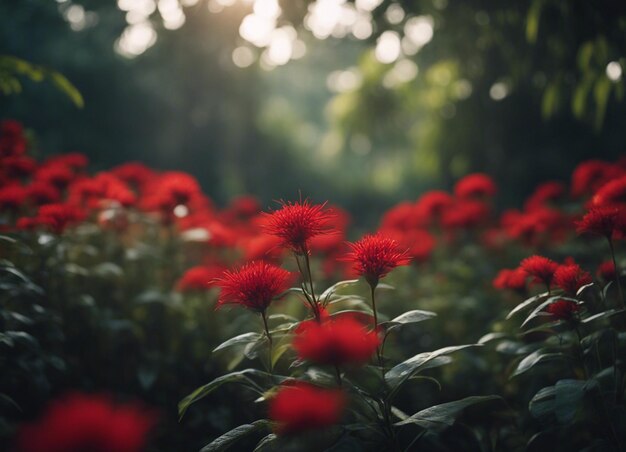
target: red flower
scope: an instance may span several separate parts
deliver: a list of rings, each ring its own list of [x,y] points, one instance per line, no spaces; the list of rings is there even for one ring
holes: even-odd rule
[[[610,260],[604,262],[599,265],[597,272],[599,277],[600,277],[605,281],[614,281],[616,277],[616,272],[614,263]]]
[[[37,225],[45,227],[57,234],[61,234],[68,226],[78,223],[85,218],[85,214],[80,208],[71,205],[58,203],[59,204],[50,204],[44,205],[39,208],[37,216],[35,220]]]
[[[412,261],[423,262],[429,258],[436,245],[435,238],[427,231],[419,229],[413,229],[405,231],[397,230],[384,230],[384,235],[397,241],[398,245],[401,249],[406,249],[406,254]]]
[[[571,264],[569,265],[562,265],[558,267],[554,274],[554,281],[556,285],[564,290],[567,295],[575,295],[580,287],[581,287],[592,282],[592,278],[590,274],[582,269],[576,264]]]
[[[457,182],[454,188],[454,192],[457,197],[462,199],[479,198],[488,198],[494,196],[497,190],[496,184],[490,176],[482,173],[475,173],[466,176]]]
[[[350,364],[365,364],[376,350],[380,342],[377,332],[367,330],[361,323],[350,317],[344,316],[336,319],[330,318],[319,323],[315,320],[306,321],[301,323],[296,330],[293,346],[300,358],[319,364],[339,365]]]
[[[22,178],[31,174],[35,171],[37,164],[33,158],[19,155],[21,156],[11,156],[3,157],[0,163],[0,170],[10,179]]]
[[[601,160],[589,160],[578,165],[574,170],[572,174],[571,190],[573,196],[579,197],[593,193],[609,181],[624,174],[624,170],[618,166]]]
[[[352,250],[343,260],[353,263],[353,268],[357,275],[364,276],[367,282],[372,286],[377,285],[379,279],[385,276],[393,269],[399,266],[408,264],[410,260],[405,251],[401,251],[396,241],[379,233],[372,235],[367,235],[357,242],[349,244]]]
[[[77,152],[73,152],[54,156],[49,158],[45,163],[45,165],[63,165],[68,167],[74,170],[81,170],[87,167],[89,162],[87,156],[81,153]]]
[[[579,311],[579,307],[577,303],[573,301],[569,300],[558,300],[547,306],[546,311],[552,315],[554,319],[565,320],[570,320],[574,318],[577,311]]]
[[[480,201],[466,200],[460,200],[446,209],[443,213],[441,220],[442,226],[452,229],[463,228],[471,228],[479,226],[484,223],[488,219],[490,212],[489,206],[485,203]]]
[[[410,202],[401,202],[385,212],[381,220],[380,228],[386,230],[390,229],[407,230],[417,227],[420,220],[415,204]]]
[[[23,132],[22,126],[19,122],[12,120],[5,120],[0,123],[0,157],[21,155],[25,153],[27,148],[27,142]]]
[[[149,182],[157,176],[154,171],[141,163],[135,162],[128,162],[112,169],[111,173],[128,184],[137,189],[141,189]]]
[[[417,216],[427,223],[432,223],[438,221],[445,210],[454,203],[453,197],[447,192],[437,190],[433,190],[422,195],[419,199],[416,205]]]
[[[218,301],[218,307],[228,304],[239,304],[252,310],[260,312],[265,311],[276,296],[288,289],[292,277],[291,273],[281,268],[268,263],[255,261],[244,265],[237,270],[224,272],[222,276],[217,281],[221,291]]]
[[[543,282],[549,288],[553,280],[555,272],[559,266],[557,263],[543,256],[534,255],[523,260],[520,264],[520,268],[529,275],[535,278],[536,281]]]
[[[62,164],[53,164],[40,167],[35,174],[35,180],[52,185],[59,189],[65,188],[74,178],[74,174],[71,168]]]
[[[312,204],[307,200],[293,203],[289,202],[283,202],[281,208],[271,213],[265,213],[264,216],[266,221],[263,227],[267,233],[278,237],[282,240],[282,244],[297,253],[302,254],[308,253],[309,249],[309,240],[314,237],[322,234],[329,233],[329,225],[332,215],[330,212],[324,209],[325,204]]]
[[[344,393],[338,390],[332,390],[322,389],[304,382],[282,384],[276,395],[269,401],[269,418],[278,423],[276,431],[280,434],[294,434],[300,432],[328,427],[336,424],[340,421],[346,402]]]
[[[27,194],[25,188],[19,185],[9,185],[0,189],[0,211],[5,210],[17,211],[24,202]]]
[[[114,404],[108,397],[79,394],[71,394],[52,403],[38,421],[21,427],[17,433],[16,446],[18,452],[81,452],[86,451],[109,452],[140,452],[144,449],[148,433],[155,423],[155,415],[138,406],[129,404],[122,405]]]
[[[58,202],[61,199],[61,195],[58,189],[54,185],[36,181],[26,187],[28,200],[38,206],[45,204]]]
[[[544,207],[557,200],[558,200],[564,196],[566,192],[566,187],[562,182],[554,181],[549,181],[538,186],[530,197],[525,201],[525,210],[530,211]]]
[[[624,211],[615,207],[597,207],[590,210],[580,221],[576,223],[577,227],[577,232],[580,234],[586,233],[603,236],[611,240],[614,233],[619,231],[623,228],[625,223],[624,218]]]
[[[197,266],[188,269],[176,283],[176,290],[183,293],[192,292],[205,291],[216,285],[217,279],[220,276],[225,272],[222,266],[213,266],[209,267],[205,266]]]
[[[609,206],[625,208],[626,206],[626,177],[620,177],[622,178],[615,179],[607,183],[600,188],[592,198],[592,206]]]
[[[526,282],[527,276],[526,272],[519,268],[516,269],[502,269],[494,279],[492,285],[497,289],[508,289],[520,292],[526,291]]]

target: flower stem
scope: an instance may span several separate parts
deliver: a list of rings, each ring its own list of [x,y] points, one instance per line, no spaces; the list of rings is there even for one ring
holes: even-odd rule
[[[614,247],[611,237],[607,237],[608,241],[615,273],[615,280],[617,285],[619,301],[622,309],[625,309],[624,300],[619,274],[619,268],[618,268],[615,256]]]
[[[270,373],[273,373],[272,354],[272,338],[269,329],[265,310],[264,309],[261,313],[262,318],[264,326],[264,329],[268,339],[268,364]]]

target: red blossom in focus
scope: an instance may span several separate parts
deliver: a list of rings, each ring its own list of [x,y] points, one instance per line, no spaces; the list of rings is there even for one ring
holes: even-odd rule
[[[576,264],[571,264],[569,265],[562,265],[558,267],[554,274],[554,281],[557,286],[564,290],[567,295],[575,295],[580,288],[581,287],[592,282],[592,278],[590,274],[582,269]]]
[[[308,253],[309,249],[309,242],[313,237],[331,232],[329,225],[332,215],[328,210],[325,210],[325,204],[312,204],[307,200],[292,203],[290,202],[283,202],[281,208],[271,213],[265,213],[264,217],[266,221],[263,225],[265,232],[280,238],[283,245],[300,254]]]
[[[304,382],[282,384],[276,395],[269,401],[269,418],[278,423],[276,430],[277,434],[291,434],[328,427],[336,424],[340,421],[346,402],[345,394],[338,390],[322,389]]]
[[[328,318],[320,323],[315,320],[306,321],[301,323],[296,330],[293,342],[293,346],[300,358],[319,364],[324,364],[340,366],[347,364],[365,364],[376,350],[380,342],[377,332],[368,330],[359,322],[351,317],[344,316],[336,319]]]
[[[107,397],[79,394],[71,394],[50,404],[50,405],[38,421],[23,426],[18,430],[15,443],[17,452],[139,452],[144,450],[149,432],[156,422],[156,416],[138,405],[126,404],[116,404]]]
[[[292,278],[291,273],[277,266],[264,262],[255,261],[246,264],[238,269],[231,271],[225,271],[217,281],[217,285],[222,289],[218,301],[218,307],[228,304],[238,304],[255,311],[264,312],[269,306],[275,297],[288,289]]]
[[[576,223],[578,233],[582,234],[586,233],[590,234],[603,236],[609,239],[613,238],[613,234],[621,231],[626,223],[624,217],[624,211],[615,207],[597,207],[590,210],[580,221]]]
[[[221,266],[196,266],[187,270],[176,283],[176,290],[185,293],[206,291],[217,284],[217,278],[223,275],[225,269]]]
[[[608,260],[600,264],[597,271],[598,276],[602,278],[605,281],[614,281],[616,277],[616,271],[615,266],[612,260]]]
[[[557,300],[547,306],[546,311],[547,312],[552,315],[553,318],[560,320],[571,320],[575,318],[575,314],[579,311],[579,307],[577,303],[573,301],[569,300]]]
[[[536,281],[544,283],[548,288],[551,286],[554,276],[554,274],[559,266],[559,264],[543,256],[534,255],[523,260],[520,264],[520,268],[535,279]]]
[[[461,199],[489,198],[495,195],[497,191],[497,188],[495,183],[491,177],[482,173],[475,173],[466,176],[457,182],[454,188],[454,192],[457,197]]]
[[[344,260],[353,264],[353,268],[357,275],[364,276],[367,282],[372,286],[376,286],[380,278],[386,275],[397,266],[406,265],[410,262],[410,259],[404,250],[400,249],[398,243],[394,240],[379,233],[372,235],[367,235],[357,242],[349,244],[352,251],[345,256]]]
[[[624,174],[624,170],[617,165],[608,162],[597,160],[589,160],[578,165],[574,170],[572,174],[571,189],[572,195],[576,197],[580,197],[594,193],[605,184],[611,180],[619,177]]]
[[[495,289],[508,289],[523,293],[526,289],[526,283],[527,275],[525,271],[519,268],[515,269],[502,269],[494,279],[492,284]]]

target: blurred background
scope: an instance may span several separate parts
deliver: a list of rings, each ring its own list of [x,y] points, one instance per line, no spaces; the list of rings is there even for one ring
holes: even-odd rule
[[[457,178],[471,171],[492,173],[501,187],[498,203],[517,206],[540,180],[566,178],[578,161],[593,158],[614,159],[624,152],[626,37],[626,2],[611,0],[463,0],[315,0],[1,0],[0,9],[0,117],[18,119],[35,132],[40,155],[80,150],[88,155],[95,170],[136,159],[156,168],[186,170],[198,178],[206,192],[221,204],[241,193],[255,193],[267,207],[274,199],[306,196],[339,204],[351,211],[362,225],[371,225],[384,209],[403,199],[415,199],[428,188],[449,188]],[[82,95],[84,107],[71,87],[52,77],[31,73],[6,55],[62,73]]]

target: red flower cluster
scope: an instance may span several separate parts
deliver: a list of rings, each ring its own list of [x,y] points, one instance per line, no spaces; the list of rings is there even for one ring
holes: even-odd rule
[[[406,251],[400,249],[398,243],[394,240],[379,233],[380,234],[366,235],[360,240],[350,245],[352,251],[346,255],[345,260],[352,263],[354,271],[360,276],[364,276],[367,282],[372,286],[376,286],[380,278],[386,275],[397,266],[406,265],[410,262],[410,258],[407,256]]]
[[[30,218],[20,218],[17,223],[17,229],[30,230],[40,228],[46,229],[56,234],[62,234],[67,227],[75,225],[84,220],[86,216],[85,212],[81,209],[73,205],[67,204],[58,203],[54,204],[45,204],[38,208],[37,216]]]
[[[606,281],[614,281],[616,277],[616,271],[615,266],[612,260],[603,262],[599,265],[597,272],[599,277]]]
[[[593,208],[583,217],[581,221],[577,222],[577,231],[580,235],[585,233],[602,236],[611,239],[615,233],[622,232],[626,226],[625,215],[626,211],[618,208],[609,206],[610,207],[601,207]]]
[[[554,281],[557,286],[564,290],[565,293],[572,296],[576,294],[581,287],[592,282],[592,278],[589,273],[581,269],[579,265],[575,264],[566,264],[558,267],[554,274]]]
[[[275,297],[288,289],[292,276],[289,272],[281,268],[265,262],[254,261],[244,265],[238,269],[224,272],[221,278],[217,279],[217,285],[222,289],[218,301],[218,307],[228,304],[238,304],[257,312],[264,312],[269,306]]]
[[[283,202],[281,208],[269,214],[265,214],[266,220],[264,228],[267,233],[280,238],[282,245],[289,248],[296,253],[305,254],[309,252],[309,241],[314,237],[324,234],[330,233],[329,224],[332,215],[329,211],[325,210],[325,204],[312,204],[307,200],[297,202]]]
[[[300,358],[319,364],[337,365],[354,364],[360,365],[366,363],[375,352],[380,342],[377,332],[368,330],[355,319],[345,316],[336,319],[332,318],[323,319],[321,323],[314,320],[302,322],[295,331],[293,346]]]
[[[579,310],[579,306],[576,302],[569,300],[557,300],[547,306],[546,311],[551,314],[554,319],[563,320],[570,320],[574,319],[576,314]]]
[[[322,389],[304,382],[284,383],[269,403],[269,418],[278,423],[276,433],[284,435],[329,427],[336,424],[340,421],[346,402],[344,393],[337,390]]]
[[[493,281],[494,288],[499,289],[508,289],[522,293],[526,290],[526,285],[527,273],[519,267],[515,269],[502,269]]]
[[[0,122],[0,157],[17,156],[24,154],[27,148],[27,141],[22,126],[19,122],[12,120],[4,120]]]
[[[533,277],[536,282],[540,282],[544,284],[549,288],[553,281],[555,272],[559,266],[559,264],[543,256],[534,255],[523,260],[520,264],[520,268],[528,275]]]
[[[115,404],[108,397],[79,394],[72,394],[54,402],[48,407],[42,418],[35,422],[21,427],[17,434],[16,441],[17,452],[83,452],[87,451],[108,452],[140,452],[144,449],[149,431],[154,425],[156,420],[155,415],[138,406],[129,404],[121,405]]]

